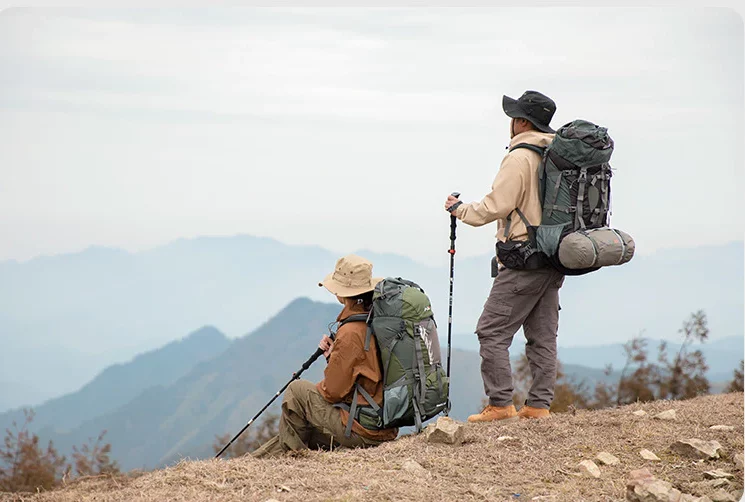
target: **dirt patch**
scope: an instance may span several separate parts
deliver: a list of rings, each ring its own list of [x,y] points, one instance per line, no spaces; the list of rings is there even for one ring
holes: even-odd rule
[[[174,466],[131,478],[102,477],[77,481],[59,490],[38,494],[0,494],[0,502],[35,501],[222,501],[376,501],[488,500],[493,501],[547,500],[566,501],[624,500],[628,471],[645,467],[656,477],[670,482],[682,492],[705,496],[716,490],[704,481],[704,472],[719,468],[736,475],[728,490],[740,498],[743,487],[743,472],[735,466],[734,455],[743,452],[743,393],[706,396],[686,401],[660,401],[605,410],[552,415],[549,419],[517,422],[503,425],[467,425],[464,445],[457,446],[426,444],[423,435],[405,437],[377,448],[328,453],[311,451],[272,460],[237,459],[233,460],[183,461]],[[708,461],[695,461],[670,453],[669,446],[676,440],[690,438],[717,440],[724,448],[724,458]],[[593,479],[577,476],[579,461],[593,458],[601,451],[607,451],[621,460],[617,466],[601,466],[601,478]],[[418,476],[401,468],[407,460],[414,460],[427,470],[428,475]],[[677,409],[677,419],[673,421],[653,420],[652,415],[668,409]],[[638,454],[645,447],[661,457],[659,462],[644,461]],[[731,425],[732,431],[709,430],[710,425]],[[648,415],[640,417],[631,413],[642,408]],[[496,441],[505,434],[515,438],[508,441]]]

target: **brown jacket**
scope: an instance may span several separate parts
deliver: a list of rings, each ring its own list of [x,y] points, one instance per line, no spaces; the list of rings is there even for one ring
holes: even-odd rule
[[[324,379],[317,384],[317,389],[326,400],[331,403],[344,402],[350,404],[352,400],[355,382],[359,382],[363,389],[371,395],[378,405],[383,404],[383,384],[378,353],[374,337],[371,340],[370,348],[365,352],[366,324],[362,322],[352,322],[339,327],[324,375]],[[352,430],[356,433],[367,438],[382,441],[395,439],[399,429],[369,430],[364,428],[355,419]],[[354,314],[367,313],[361,305],[350,308],[345,307],[336,320],[341,321]],[[340,418],[346,426],[349,415],[347,411],[340,409]],[[362,395],[358,395],[358,404],[367,406],[367,402]]]
[[[492,190],[481,201],[461,205],[452,212],[458,219],[472,226],[481,226],[498,220],[496,238],[500,240],[527,240],[527,228],[514,209],[519,208],[531,225],[540,225],[542,217],[541,203],[539,195],[538,167],[541,159],[539,154],[527,149],[521,148],[509,152],[504,158],[492,185]],[[526,143],[542,147],[547,147],[555,135],[536,131],[526,131],[515,136],[510,142],[510,147],[520,143]],[[504,236],[507,215],[511,215],[510,235]]]

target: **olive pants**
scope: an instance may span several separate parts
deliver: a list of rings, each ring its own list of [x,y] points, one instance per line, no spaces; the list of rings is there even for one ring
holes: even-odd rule
[[[477,324],[476,333],[480,342],[481,370],[485,392],[492,406],[507,406],[512,404],[513,383],[508,350],[517,331],[522,326],[526,340],[526,353],[532,377],[532,384],[525,403],[532,407],[548,409],[553,399],[556,378],[559,305],[559,291],[565,276],[550,268],[536,270],[521,270],[503,269],[495,279],[490,293]]]
[[[354,448],[376,446],[381,442],[366,438],[352,431],[350,437],[345,437],[345,426],[342,422],[339,410],[323,398],[313,383],[305,380],[296,380],[289,385],[284,394],[278,434],[252,453],[252,457],[259,458],[275,456],[290,451],[309,449],[330,449],[340,447]]]

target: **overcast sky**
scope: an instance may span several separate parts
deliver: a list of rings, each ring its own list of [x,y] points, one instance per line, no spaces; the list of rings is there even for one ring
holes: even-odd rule
[[[334,9],[85,10],[13,9],[0,13],[0,261],[75,251],[96,244],[140,251],[181,237],[245,233],[273,237],[291,244],[317,244],[343,253],[362,248],[408,255],[430,265],[447,261],[448,217],[441,207],[448,192],[459,189],[468,202],[487,193],[509,140],[508,120],[501,111],[502,93],[517,97],[526,89],[539,90],[556,100],[555,128],[577,117],[607,126],[615,141],[612,223],[636,237],[638,252],[743,239],[743,21],[733,10],[661,7],[657,8]],[[465,256],[492,252],[494,227],[460,228],[458,249]]]

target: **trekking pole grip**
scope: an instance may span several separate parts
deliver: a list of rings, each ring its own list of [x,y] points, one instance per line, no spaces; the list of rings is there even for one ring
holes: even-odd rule
[[[451,246],[448,252],[452,255],[455,254],[456,227],[457,218],[452,214],[452,212],[463,202],[458,201],[449,208],[448,210],[451,214],[450,219],[451,225],[450,223],[451,235],[450,233]],[[458,198],[462,195],[458,192],[452,192],[451,196]]]

